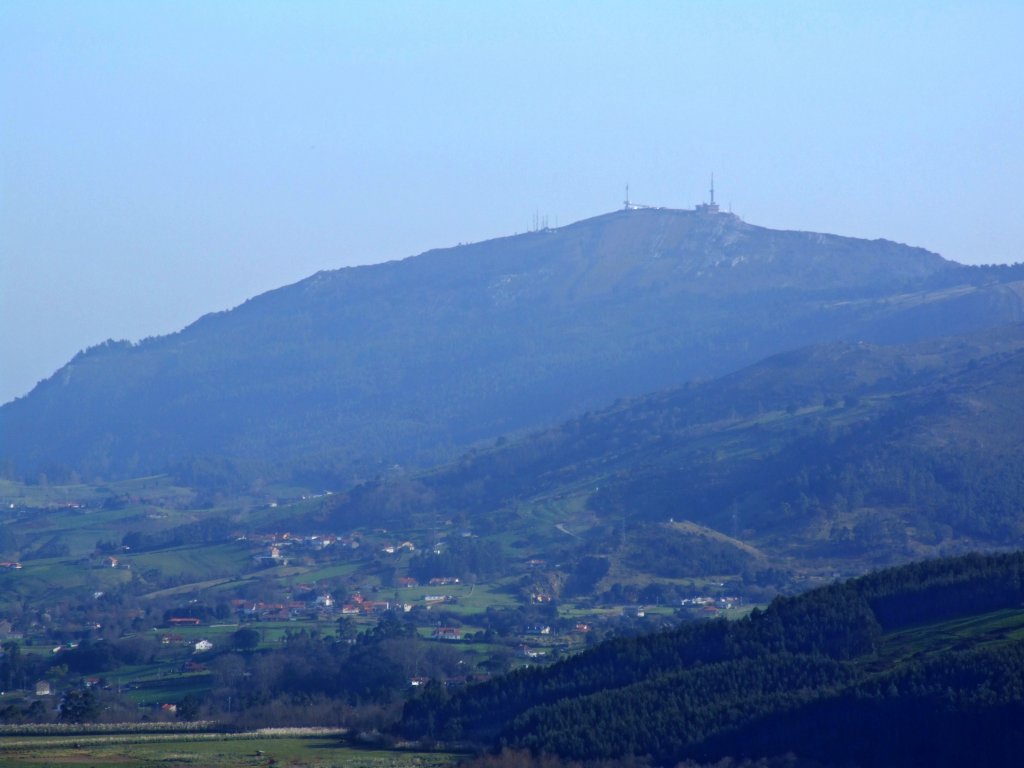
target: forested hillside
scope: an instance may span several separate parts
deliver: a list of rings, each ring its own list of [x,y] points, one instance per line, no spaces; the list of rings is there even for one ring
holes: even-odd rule
[[[584,509],[573,526],[591,552],[626,561],[664,576],[738,572],[764,558],[805,562],[856,563],[849,570],[981,547],[1007,547],[1024,541],[1024,326],[1014,325],[963,336],[888,348],[853,342],[825,345],[782,354],[728,376],[626,401],[524,438],[471,453],[453,465],[416,476],[368,483],[333,498],[323,510],[337,524],[374,520],[390,524],[459,512],[484,531],[526,530],[540,509]],[[683,520],[723,534],[714,540]]]
[[[917,248],[894,243],[758,228],[731,215],[648,209],[612,213],[564,227],[436,251],[398,262],[320,273],[294,285],[263,294],[230,311],[207,315],[179,333],[135,343],[107,342],[82,353],[24,397],[0,407],[0,466],[6,475],[34,481],[128,477],[170,471],[189,482],[224,487],[236,480],[291,478],[339,487],[399,462],[424,465],[451,458],[481,440],[544,426],[609,402],[736,369],[773,353],[831,340],[900,342],[977,329],[1024,318],[1022,267],[964,267]]]
[[[920,765],[1004,764],[1024,746],[1019,719],[1024,710],[1024,648],[1024,553],[973,555],[900,567],[777,601],[743,620],[696,623],[651,636],[617,639],[544,670],[522,670],[445,697],[435,690],[407,704],[403,724],[407,734],[447,739],[470,739],[586,760],[646,757],[661,766],[688,759],[710,762],[727,757],[765,758],[792,755],[816,765]]]

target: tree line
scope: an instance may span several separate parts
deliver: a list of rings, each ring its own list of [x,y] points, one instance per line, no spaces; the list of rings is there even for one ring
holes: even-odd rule
[[[401,722],[405,735],[448,740],[469,740],[579,760],[614,760],[647,756],[658,765],[686,760],[713,761],[730,756],[769,757],[792,753],[830,764],[887,765],[894,755],[908,756],[921,749],[935,765],[953,765],[975,754],[1006,755],[1021,741],[1020,729],[1011,725],[1024,711],[1024,641],[1004,637],[997,643],[938,651],[905,664],[890,664],[884,656],[886,632],[1024,605],[1024,552],[936,560],[887,570],[792,597],[783,597],[743,620],[694,623],[654,635],[614,639],[546,669],[523,669],[446,697],[438,690],[407,702]],[[877,743],[851,738],[851,733],[878,734]]]

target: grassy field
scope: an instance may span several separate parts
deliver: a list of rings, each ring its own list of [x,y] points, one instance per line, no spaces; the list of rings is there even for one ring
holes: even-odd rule
[[[127,571],[110,568],[93,567],[88,564],[73,562],[63,558],[46,558],[27,562],[21,570],[0,570],[0,601],[29,600],[38,605],[65,597],[74,590],[108,590],[131,581],[131,574]]]
[[[307,583],[350,576],[358,570],[361,563],[357,562],[347,562],[336,564],[331,564],[323,566],[298,568],[289,577],[281,579],[282,583],[292,586],[302,583]]]
[[[507,591],[502,590],[501,585],[492,583],[484,585],[458,584],[439,586],[420,586],[396,590],[399,601],[419,605],[426,605],[424,598],[429,595],[450,596],[454,601],[435,604],[438,610],[462,616],[482,613],[489,607],[502,608],[513,608],[520,604],[516,597]]]
[[[888,662],[921,657],[926,655],[944,652],[961,647],[1003,643],[1024,638],[1024,609],[1004,609],[988,613],[953,619],[944,622],[915,627],[888,634],[884,637],[879,657]]]
[[[341,741],[341,733],[308,729],[270,729],[246,734],[146,734],[116,733],[98,736],[7,736],[0,745],[0,764],[6,767],[85,766],[92,768],[174,768],[188,766],[199,766],[211,768],[240,768],[250,766],[279,766],[293,768],[437,768],[453,765],[460,756],[448,753],[429,753],[398,750],[379,750],[348,747]]]
[[[194,574],[236,574],[244,572],[249,566],[252,556],[245,547],[233,542],[220,543],[200,546],[188,545],[131,555],[129,559],[133,568],[144,570],[154,568],[168,576],[188,577]]]

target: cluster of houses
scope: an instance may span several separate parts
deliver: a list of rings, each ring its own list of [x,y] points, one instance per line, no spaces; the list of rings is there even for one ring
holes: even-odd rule
[[[684,598],[680,600],[680,605],[684,607],[702,608],[707,612],[715,612],[719,610],[730,610],[742,605],[742,601],[741,597],[731,596],[713,597],[709,596],[696,596],[688,598]]]
[[[460,584],[460,579],[456,577],[448,576],[446,577],[439,577],[431,578],[428,583],[429,586],[448,586]],[[418,580],[412,577],[407,577],[398,578],[398,585],[402,588],[409,588],[421,586]]]
[[[541,658],[547,656],[547,651],[542,649],[531,647],[524,644],[519,646],[519,655],[525,658],[532,659]]]
[[[431,637],[438,640],[455,641],[460,640],[462,636],[460,628],[454,627],[437,627],[432,630]]]
[[[354,549],[362,545],[358,532],[347,536],[331,534],[316,534],[304,535],[287,532],[264,534],[248,534],[237,537],[236,541],[247,543],[260,550],[252,558],[260,564],[286,564],[290,553],[309,552],[319,552],[331,547],[345,547]]]
[[[414,544],[410,541],[404,541],[396,545],[389,544],[383,547],[381,551],[386,554],[399,554],[403,552],[414,552],[416,548]]]
[[[310,600],[291,600],[280,602],[251,601],[240,599],[231,600],[231,605],[239,619],[250,621],[286,621],[303,616],[309,615],[312,610],[318,613],[333,613],[336,603],[332,595],[328,592],[319,592]]]
[[[444,594],[426,594],[422,599],[425,605],[428,610],[435,605],[454,602],[455,600],[454,595]]]
[[[341,615],[346,616],[362,615],[371,616],[378,616],[392,610],[410,612],[414,606],[408,603],[396,603],[389,601],[366,600],[361,593],[356,592],[350,596],[350,601],[341,607]]]
[[[165,646],[175,646],[192,645],[193,653],[203,653],[213,650],[214,644],[207,639],[202,639],[193,642],[180,635],[170,633],[161,635],[160,640],[161,644]]]

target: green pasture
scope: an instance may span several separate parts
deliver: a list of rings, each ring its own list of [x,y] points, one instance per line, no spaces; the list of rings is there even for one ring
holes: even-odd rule
[[[132,554],[129,559],[133,568],[144,572],[150,569],[157,569],[165,576],[199,577],[206,580],[222,574],[240,574],[250,569],[252,561],[249,549],[234,541],[201,546],[186,545],[152,552]]]
[[[282,729],[280,736],[271,731],[242,734],[137,734],[127,733],[98,736],[69,736],[11,737],[0,748],[0,764],[11,768],[24,767],[88,766],[94,768],[180,768],[197,765],[206,768],[236,768],[277,765],[292,768],[434,768],[453,765],[460,756],[453,754],[358,748],[345,746],[339,733],[302,733],[303,729],[294,729],[299,735],[289,735],[289,729]]]
[[[77,591],[88,592],[108,590],[130,581],[132,575],[126,569],[100,568],[89,562],[70,561],[65,558],[47,558],[27,561],[20,570],[0,569],[0,603],[16,600],[28,600],[37,605],[45,605],[48,601],[66,599]]]
[[[202,639],[206,639],[213,643],[216,651],[226,650],[230,644],[230,635],[236,631],[240,626],[237,622],[226,621],[192,626],[163,626],[154,628],[151,632],[153,636],[158,638],[164,635],[177,635],[184,639],[184,644],[179,646],[172,645],[168,648],[178,648],[176,655],[182,655],[186,653],[185,648],[192,645]],[[196,660],[202,660],[203,653],[195,654]]]
[[[209,673],[197,673],[199,674],[183,675],[132,682],[122,685],[121,694],[139,706],[153,706],[165,703],[174,703],[179,701],[189,694],[202,698],[210,691],[211,679]]]
[[[173,596],[190,596],[201,593],[206,595],[223,592],[225,599],[233,598],[235,590],[244,583],[255,578],[252,574],[244,576],[224,576],[192,582],[149,592],[141,596],[148,599],[161,598]]]
[[[74,503],[99,506],[110,496],[124,496],[145,498],[153,503],[181,506],[190,502],[195,494],[192,490],[174,484],[168,476],[156,475],[98,484],[83,483],[71,484],[26,484],[0,478],[0,503],[29,507],[48,507]]]
[[[484,613],[488,607],[503,608],[513,608],[521,605],[515,595],[502,589],[502,582],[483,584],[462,584],[442,586],[420,586],[396,590],[400,602],[412,604],[416,606],[428,606],[423,597],[430,595],[445,595],[454,598],[453,602],[436,603],[432,609],[462,616]]]
[[[316,566],[296,567],[294,571],[281,579],[282,583],[292,586],[303,583],[310,583],[348,577],[354,573],[361,567],[365,567],[365,562],[344,562],[327,564],[322,566]]]
[[[988,613],[957,618],[942,622],[914,627],[886,634],[878,656],[888,663],[949,651],[969,644],[973,647],[990,644],[997,644],[1024,639],[1024,609],[1004,609]]]
[[[68,556],[80,557],[94,553],[98,541],[120,540],[122,533],[130,528],[141,528],[142,524],[132,522],[147,514],[143,508],[129,508],[113,510],[91,508],[87,509],[52,509],[33,510],[30,518],[19,523],[19,529],[27,540],[26,551],[31,551],[54,537],[58,537],[60,543],[68,547]]]
[[[319,622],[314,620],[298,618],[294,621],[269,621],[249,622],[243,625],[247,628],[257,630],[261,635],[261,641],[260,648],[273,647],[279,646],[289,632],[295,633],[301,630],[318,631],[323,635],[333,635],[336,631],[336,621]]]

